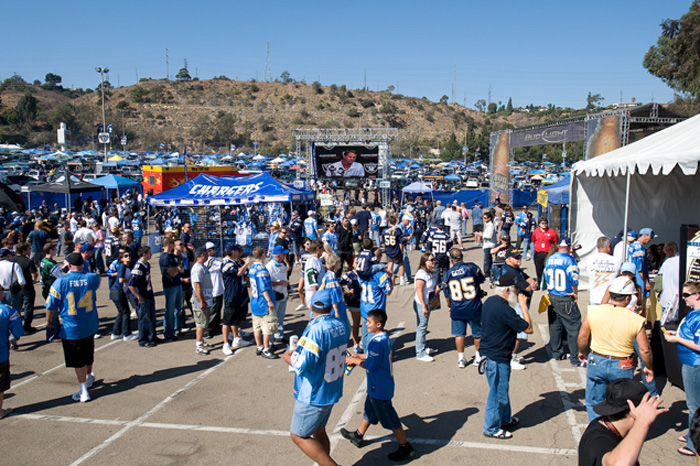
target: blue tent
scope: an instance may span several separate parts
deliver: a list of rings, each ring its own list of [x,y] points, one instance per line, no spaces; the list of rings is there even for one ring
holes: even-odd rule
[[[164,206],[184,205],[189,206],[197,206],[208,205],[212,206],[249,204],[273,202],[287,202],[312,200],[315,196],[314,192],[300,190],[282,185],[268,173],[262,173],[254,176],[220,177],[201,174],[185,183],[162,193],[149,197],[149,205]]]
[[[103,186],[107,190],[117,190],[118,195],[119,195],[128,190],[135,191],[141,191],[142,187],[141,183],[138,182],[125,177],[110,174],[96,179],[92,181],[92,184]]]
[[[461,181],[461,177],[458,175],[454,174],[450,174],[446,176],[445,175],[444,180],[449,181]]]
[[[547,191],[547,200],[549,204],[569,204],[570,187],[571,181],[570,175],[568,172],[561,180],[547,187],[539,188],[538,191]]]

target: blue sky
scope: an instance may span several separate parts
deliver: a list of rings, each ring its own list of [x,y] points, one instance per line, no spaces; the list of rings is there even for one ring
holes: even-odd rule
[[[94,88],[100,83],[95,66],[109,67],[109,81],[114,85],[130,85],[144,77],[161,78],[166,76],[165,49],[169,49],[170,75],[174,76],[187,58],[190,74],[204,80],[220,74],[243,80],[265,78],[266,46],[269,42],[271,75],[275,79],[286,69],[294,79],[360,88],[366,84],[372,91],[393,86],[402,94],[438,100],[443,95],[451,96],[455,81],[455,102],[472,107],[478,99],[487,100],[490,86],[492,101],[506,103],[511,96],[515,107],[530,104],[585,107],[588,92],[602,94],[605,104],[628,100],[667,102],[673,98],[673,91],[642,67],[643,56],[661,33],[659,24],[666,18],[678,18],[688,10],[693,0],[591,0],[584,2],[531,0],[527,1],[365,1],[343,2],[299,1],[142,1],[89,2],[83,1],[41,2],[6,2],[3,8],[3,44],[0,48],[0,80],[17,73],[30,82],[50,72],[63,76],[63,86]]]

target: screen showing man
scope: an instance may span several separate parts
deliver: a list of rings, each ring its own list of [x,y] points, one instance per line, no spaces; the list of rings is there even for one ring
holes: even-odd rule
[[[318,175],[328,178],[353,178],[376,177],[378,169],[378,146],[355,146],[341,145],[333,146],[317,145],[314,149],[316,166]]]

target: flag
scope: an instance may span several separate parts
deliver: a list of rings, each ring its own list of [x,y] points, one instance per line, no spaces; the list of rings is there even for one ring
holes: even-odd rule
[[[107,127],[107,131],[111,136],[113,132],[112,129],[112,124],[108,124]]]
[[[159,143],[159,147],[162,149],[166,148],[165,147],[165,144],[163,143]]]

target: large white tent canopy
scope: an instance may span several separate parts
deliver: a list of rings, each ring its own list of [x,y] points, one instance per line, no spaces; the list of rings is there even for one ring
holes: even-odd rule
[[[700,114],[629,145],[592,159],[574,164],[572,168],[571,213],[570,225],[574,242],[583,245],[579,253],[582,259],[581,270],[586,284],[585,267],[588,257],[596,251],[596,241],[602,235],[612,237],[625,227],[625,219],[629,229],[652,228],[658,236],[653,242],[679,241],[680,225],[698,223],[700,219],[700,175],[697,168],[700,161]]]

